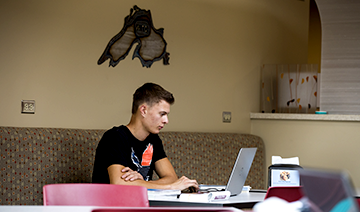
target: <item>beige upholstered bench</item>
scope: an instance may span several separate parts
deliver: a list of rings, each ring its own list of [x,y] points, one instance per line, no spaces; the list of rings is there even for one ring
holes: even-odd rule
[[[42,187],[47,184],[58,183],[87,183],[91,181],[95,152],[98,143],[105,130],[98,130],[55,128],[32,128],[10,127],[0,127],[0,205],[42,205]],[[163,141],[166,152],[178,175],[184,175],[190,178],[197,179],[199,183],[210,184],[226,184],[238,151],[242,147],[257,147],[258,149],[247,180],[245,184],[255,188],[265,189],[265,151],[263,142],[260,137],[248,134],[220,133],[176,132],[161,132],[160,136]]]

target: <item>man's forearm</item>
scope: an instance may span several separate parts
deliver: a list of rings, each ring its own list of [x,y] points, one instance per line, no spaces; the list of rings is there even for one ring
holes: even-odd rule
[[[108,171],[110,182],[110,184],[132,185],[136,185],[143,186],[150,189],[175,189],[171,184],[175,182],[177,178],[176,174],[166,174],[162,177],[160,181],[156,180],[157,181],[145,181],[141,175],[139,173],[121,165],[120,165],[115,164],[108,167]]]
[[[140,179],[139,179],[132,181],[126,181],[122,179],[120,179],[116,181],[111,181],[110,183],[114,184],[131,185],[136,185],[145,187],[149,189],[163,189],[172,190],[170,189],[177,190],[183,190],[189,187],[193,187],[198,188],[198,184],[197,184],[196,180],[191,180],[184,176],[174,181],[172,180],[174,179],[167,178],[165,177],[158,180],[152,181],[147,181]]]
[[[149,189],[172,189],[183,190],[189,187],[193,187],[198,188],[198,184],[195,180],[191,180],[184,176],[178,179],[177,175],[171,165],[167,159],[162,159],[163,164],[159,164],[159,160],[156,164],[158,165],[157,173],[161,179],[153,181],[144,181],[143,177],[139,177],[140,174],[137,172],[118,164],[115,164],[108,167],[108,172],[111,185],[112,184],[130,185],[134,185],[143,186]],[[124,175],[123,170],[125,173]]]
[[[163,177],[156,180],[148,181],[155,184],[161,184],[159,185],[163,184],[161,185],[165,184],[169,184],[174,183],[177,179],[178,181],[178,177],[176,176],[166,176],[168,177]]]
[[[174,189],[171,185],[171,183],[166,183],[169,181],[165,180],[147,181],[139,179],[138,180],[130,181],[126,181],[122,179],[118,179],[120,180],[112,181],[111,180],[110,184],[114,184],[129,185],[134,185],[141,186],[145,187],[149,189]]]

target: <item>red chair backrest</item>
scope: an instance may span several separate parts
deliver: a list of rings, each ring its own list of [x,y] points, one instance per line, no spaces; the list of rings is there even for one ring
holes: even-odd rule
[[[357,203],[359,208],[360,208],[360,197],[355,197],[355,199]]]
[[[102,206],[125,207],[149,207],[149,203],[148,199],[147,190],[145,187],[124,185],[104,184],[78,183],[64,183],[60,184],[50,184],[43,186],[43,205],[63,205],[94,206]]]
[[[285,200],[289,202],[291,202],[296,201],[300,199],[304,196],[302,190],[301,186],[280,186],[278,187],[269,187],[266,195],[265,198],[266,199],[270,197],[277,197]]]

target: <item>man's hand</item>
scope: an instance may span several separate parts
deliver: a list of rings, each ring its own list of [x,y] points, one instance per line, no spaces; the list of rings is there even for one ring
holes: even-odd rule
[[[144,180],[142,175],[136,171],[134,171],[128,167],[126,167],[120,171],[123,173],[126,173],[124,174],[120,177],[126,181],[134,181],[140,179],[140,180]]]
[[[170,185],[171,187],[171,189],[175,189],[182,190],[186,189],[190,187],[194,187],[197,191],[199,188],[199,186],[196,180],[192,180],[184,176],[183,176]]]

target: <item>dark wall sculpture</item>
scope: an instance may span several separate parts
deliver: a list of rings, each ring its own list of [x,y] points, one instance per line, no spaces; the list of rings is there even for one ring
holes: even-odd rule
[[[163,65],[169,65],[169,53],[165,51],[167,44],[163,36],[164,28],[155,29],[152,20],[151,14],[149,10],[148,11],[141,9],[135,5],[134,7],[130,9],[130,15],[126,16],[124,25],[121,31],[110,40],[105,50],[98,61],[98,66],[108,59],[110,59],[109,66],[115,67],[121,60],[125,59],[134,44],[137,43],[132,59],[136,57],[140,59],[142,65],[148,68],[156,61],[163,59]]]

